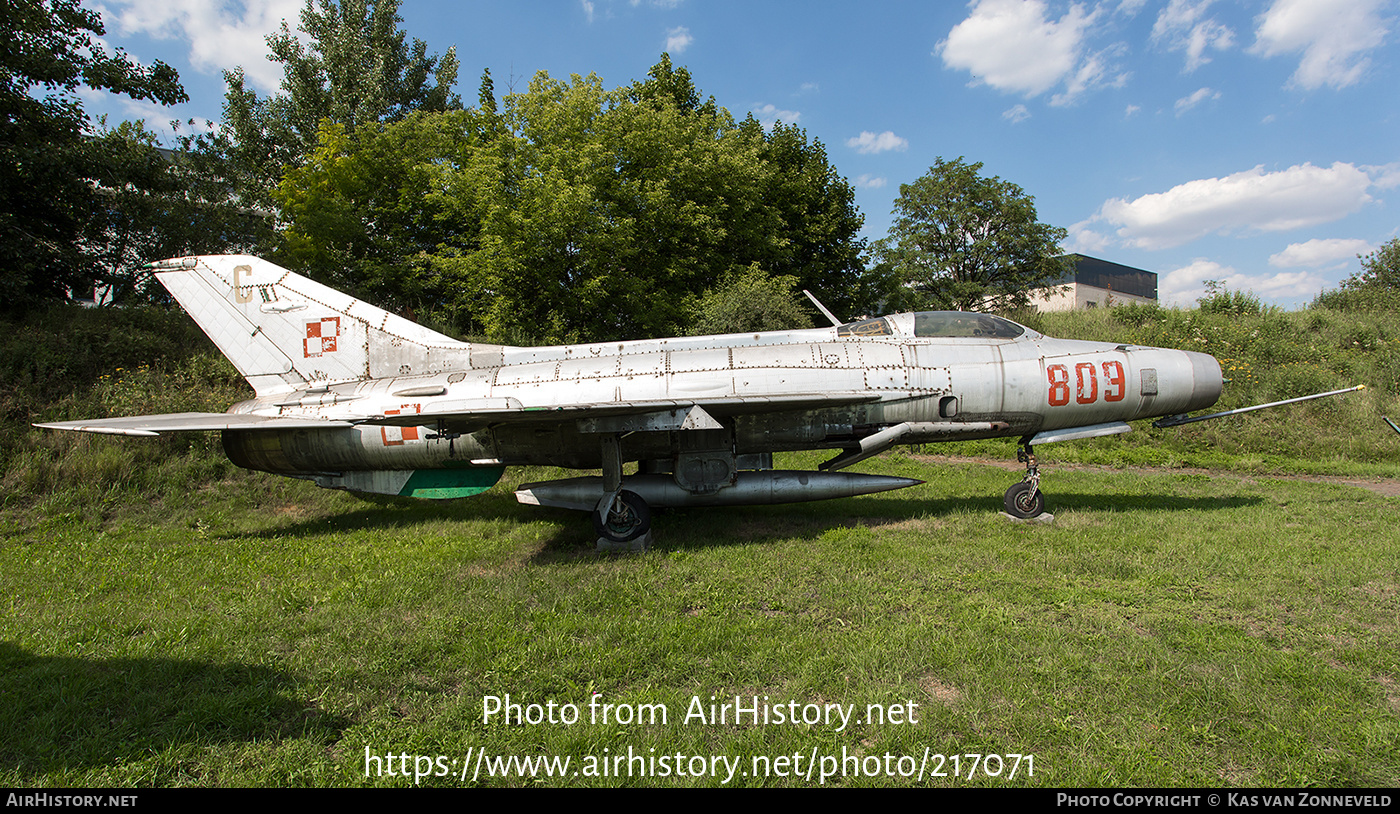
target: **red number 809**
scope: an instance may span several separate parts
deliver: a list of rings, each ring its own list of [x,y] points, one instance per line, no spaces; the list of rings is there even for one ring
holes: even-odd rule
[[[1076,387],[1074,397],[1077,404],[1092,404],[1100,397],[1097,373],[1093,364],[1087,361],[1075,364]],[[1068,367],[1062,364],[1047,365],[1048,384],[1048,403],[1052,406],[1064,406],[1070,403],[1070,373]],[[1126,377],[1121,363],[1117,361],[1104,361],[1100,367],[1104,378],[1103,401],[1116,402],[1123,400],[1126,393]]]

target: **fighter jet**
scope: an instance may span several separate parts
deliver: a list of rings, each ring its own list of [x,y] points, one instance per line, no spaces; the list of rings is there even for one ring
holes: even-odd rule
[[[253,256],[180,257],[151,265],[159,280],[251,384],[256,396],[221,413],[184,413],[37,424],[47,428],[137,436],[186,431],[221,431],[225,453],[241,467],[310,480],[322,487],[436,499],[465,497],[490,489],[510,465],[546,465],[602,472],[597,476],[523,484],[514,492],[519,502],[589,511],[601,540],[626,542],[649,533],[651,508],[785,503],[873,493],[919,484],[917,480],[839,471],[899,444],[1014,437],[1027,474],[1003,496],[1007,513],[1024,519],[1044,512],[1035,445],[1128,432],[1131,420],[1183,414],[1214,405],[1222,390],[1221,367],[1207,353],[1051,338],[997,315],[939,311],[896,314],[814,329],[533,347],[513,347],[454,340]],[[835,451],[815,472],[774,470],[773,452],[831,449]]]

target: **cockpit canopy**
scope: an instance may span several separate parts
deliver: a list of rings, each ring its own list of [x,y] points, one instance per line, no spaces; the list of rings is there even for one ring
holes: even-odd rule
[[[837,335],[855,337],[908,335],[908,329],[903,325],[912,317],[914,337],[999,339],[1003,340],[1019,338],[1029,330],[1014,322],[994,315],[953,311],[924,311],[911,314],[905,314],[867,319],[838,326]]]

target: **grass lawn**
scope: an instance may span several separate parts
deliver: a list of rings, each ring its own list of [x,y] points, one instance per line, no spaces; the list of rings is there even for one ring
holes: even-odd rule
[[[924,487],[817,504],[660,512],[654,549],[643,554],[596,554],[585,515],[516,505],[509,489],[556,473],[515,469],[488,495],[450,503],[367,501],[289,480],[244,473],[173,499],[43,500],[0,510],[0,699],[0,784],[24,786],[239,785],[663,785],[1400,786],[1400,501],[1351,486],[1238,474],[1066,470],[1041,451],[1052,526],[1011,523],[999,514],[1002,491],[1020,476],[993,466],[897,453],[863,463],[860,470],[926,479]],[[484,715],[484,706],[507,695],[533,723]],[[732,719],[735,696],[769,720]],[[779,462],[780,467],[814,468],[817,452]],[[555,763],[500,767],[509,755]],[[773,720],[778,713],[819,719],[795,724]]]

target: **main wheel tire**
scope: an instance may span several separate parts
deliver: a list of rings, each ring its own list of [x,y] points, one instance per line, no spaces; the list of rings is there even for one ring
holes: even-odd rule
[[[592,517],[595,530],[600,536],[615,542],[628,542],[643,536],[649,529],[651,520],[649,508],[644,499],[635,493],[623,489],[614,500],[607,522],[604,522],[600,512],[594,510]]]
[[[1045,501],[1043,492],[1037,489],[1031,494],[1031,484],[1022,481],[1009,488],[1004,495],[1004,508],[1007,513],[1017,518],[1030,518],[1038,516],[1043,513]]]

